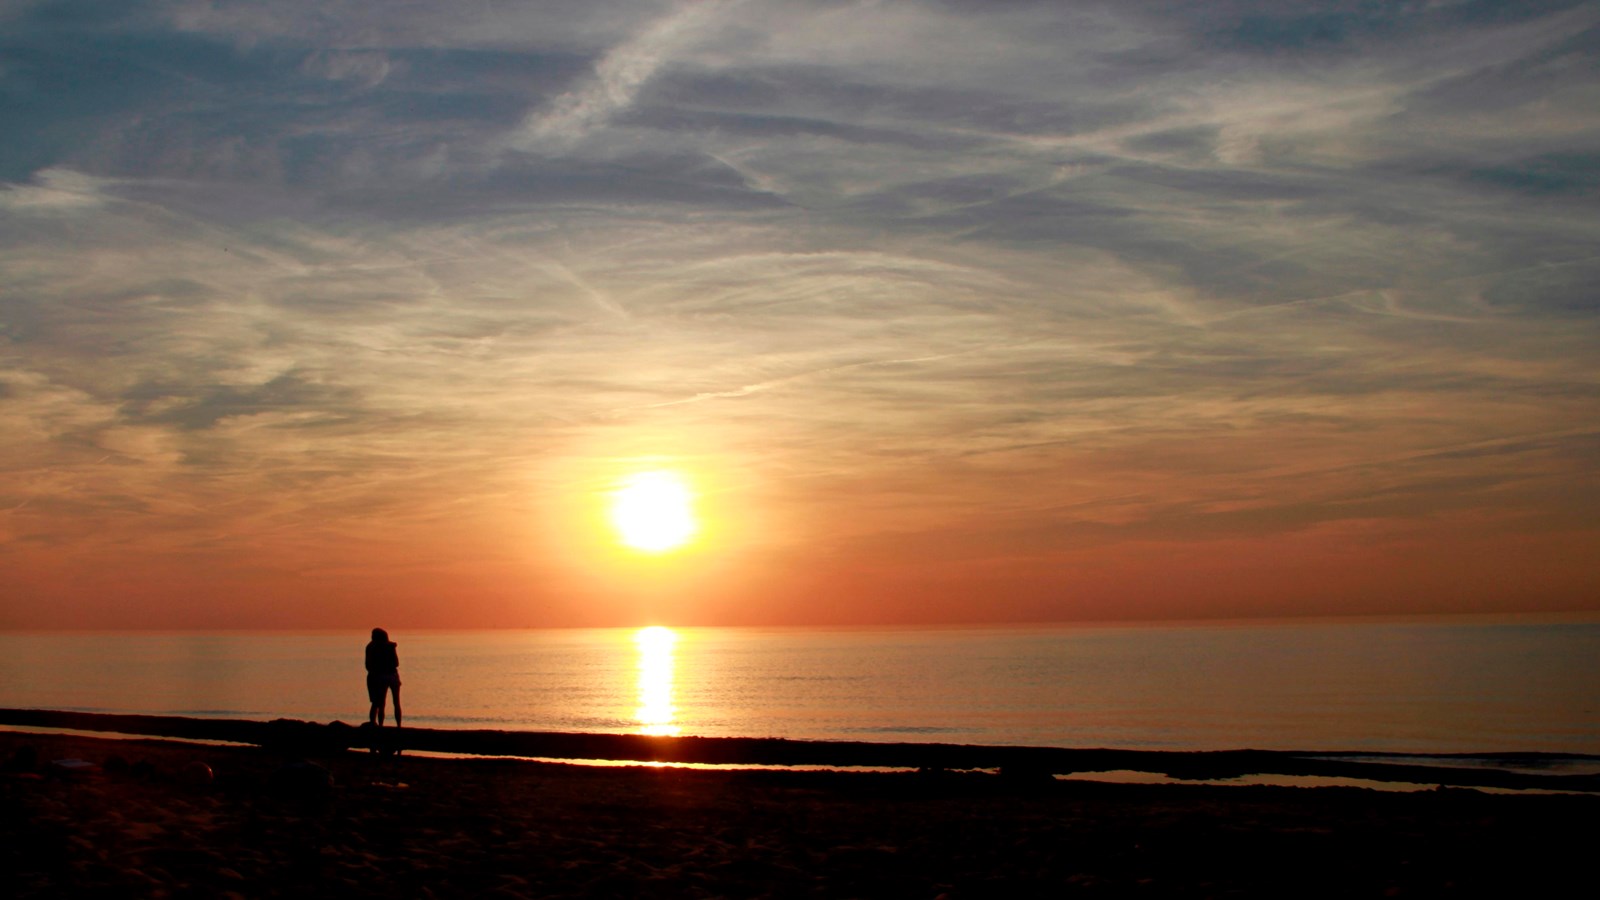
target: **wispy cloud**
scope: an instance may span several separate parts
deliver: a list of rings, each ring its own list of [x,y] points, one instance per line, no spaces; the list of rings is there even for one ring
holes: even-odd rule
[[[50,168],[38,171],[28,184],[0,185],[0,207],[13,212],[40,213],[55,210],[66,211],[79,210],[100,206],[104,199],[102,188],[109,181],[69,169]]]
[[[559,96],[527,118],[511,142],[517,149],[555,151],[567,150],[632,105],[639,92],[675,54],[691,47],[695,38],[725,10],[737,4],[738,0],[696,0],[682,5],[607,52],[597,62],[592,73],[579,86]]]

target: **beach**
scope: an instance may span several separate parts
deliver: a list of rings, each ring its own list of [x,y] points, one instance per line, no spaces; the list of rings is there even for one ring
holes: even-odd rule
[[[435,758],[335,750],[308,758],[274,749],[4,731],[0,736],[0,858],[15,896],[664,897],[1026,897],[1030,896],[1329,897],[1553,895],[1562,883],[1587,877],[1600,797],[1446,789],[1403,793],[1351,788],[1114,784],[948,771],[901,772],[719,771],[643,766],[597,767],[498,759]]]

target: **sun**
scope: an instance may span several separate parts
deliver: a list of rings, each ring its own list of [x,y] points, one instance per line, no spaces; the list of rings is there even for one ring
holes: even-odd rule
[[[662,470],[638,473],[627,477],[611,495],[610,518],[623,544],[634,549],[650,553],[659,553],[681,547],[693,537],[697,529],[691,493],[683,478],[675,472]]]

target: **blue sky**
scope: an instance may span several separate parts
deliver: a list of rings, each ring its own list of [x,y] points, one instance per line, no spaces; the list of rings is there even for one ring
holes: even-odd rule
[[[688,622],[939,622],[1594,608],[1599,481],[1600,9],[1587,3],[714,2],[0,2],[0,569],[17,588],[0,626],[344,625],[386,610],[412,624],[630,624],[641,616]],[[682,469],[704,495],[707,540],[672,570],[637,570],[598,551],[586,517],[607,486],[641,466]]]

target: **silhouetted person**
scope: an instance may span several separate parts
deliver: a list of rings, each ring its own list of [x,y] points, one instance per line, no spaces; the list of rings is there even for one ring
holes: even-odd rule
[[[400,699],[401,683],[398,672],[397,644],[389,640],[387,632],[381,628],[373,628],[371,640],[365,649],[365,665],[367,672],[367,689],[370,701],[369,722],[381,727],[384,723],[387,694],[392,691],[394,700],[394,716],[397,728],[402,725],[402,713]]]

